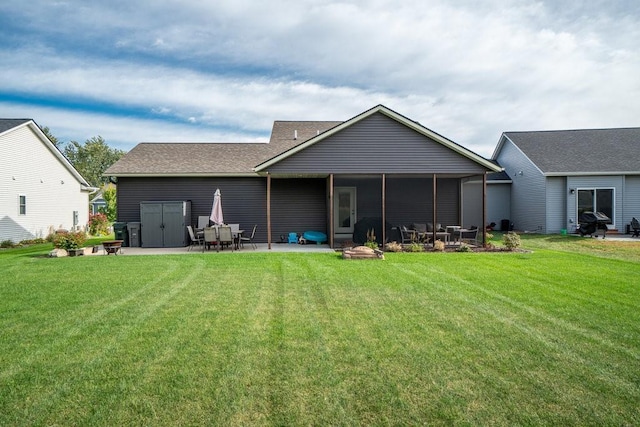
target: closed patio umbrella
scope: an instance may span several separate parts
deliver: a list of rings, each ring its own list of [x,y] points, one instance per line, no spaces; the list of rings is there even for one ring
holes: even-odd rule
[[[219,189],[216,189],[214,196],[211,215],[210,216],[211,221],[215,224],[223,224],[223,215],[221,203],[221,194]]]

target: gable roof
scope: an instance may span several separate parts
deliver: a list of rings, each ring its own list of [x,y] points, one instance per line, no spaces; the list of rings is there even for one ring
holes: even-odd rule
[[[92,186],[81,175],[70,162],[62,153],[51,141],[44,133],[34,120],[30,119],[0,119],[0,136],[1,136],[22,127],[28,127],[44,145],[64,167],[68,169],[70,172],[80,184],[83,191],[94,191],[98,189]]]
[[[546,175],[591,175],[614,174],[640,174],[640,165],[638,161],[638,153],[640,149],[640,128],[615,128],[611,129],[592,129],[524,132],[504,132],[492,158],[496,160],[506,140],[510,141],[534,164]]]
[[[334,126],[341,122],[312,122],[275,121],[273,126],[270,143],[140,143],[105,171],[104,175],[111,176],[255,176],[254,167],[280,153]]]
[[[254,176],[268,166],[286,158],[376,113],[380,112],[467,157],[493,171],[502,170],[497,164],[478,155],[411,120],[383,106],[379,105],[345,122],[341,121],[274,121],[269,143],[140,143],[105,171],[104,176],[135,176],[140,177],[163,176]]]
[[[470,159],[488,169],[497,172],[503,169],[498,165],[435,132],[408,118],[382,105],[378,105],[344,122],[337,122],[338,124],[325,131],[314,136],[304,142],[289,149],[258,165],[255,169],[256,172],[264,171],[267,168],[345,129],[375,114],[380,113],[421,134],[461,155]]]

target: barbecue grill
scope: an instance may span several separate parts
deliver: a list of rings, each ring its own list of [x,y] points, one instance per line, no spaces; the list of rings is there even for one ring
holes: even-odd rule
[[[631,228],[633,229],[633,233],[632,237],[640,237],[640,221],[639,221],[634,217],[633,216],[631,223]]]
[[[606,236],[607,224],[611,224],[611,220],[608,216],[601,212],[597,212],[585,211],[580,215],[579,220],[580,225],[577,231],[582,235],[580,236],[591,235],[593,238],[593,234],[598,232],[596,230],[603,230],[603,240]],[[598,237],[597,233],[595,237]]]

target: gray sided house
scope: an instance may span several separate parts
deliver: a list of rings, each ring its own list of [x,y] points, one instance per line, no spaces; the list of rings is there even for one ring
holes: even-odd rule
[[[220,188],[225,222],[238,223],[246,230],[257,224],[256,241],[273,243],[292,232],[320,231],[326,234],[331,245],[352,238],[355,224],[363,218],[372,219],[394,226],[418,223],[464,224],[462,192],[462,181],[474,178],[486,183],[486,174],[502,170],[497,165],[394,111],[380,105],[344,122],[295,122],[275,121],[269,143],[141,143],[104,173],[117,178],[118,196],[118,220],[124,222],[140,221],[140,203],[147,201],[190,201],[191,224],[196,224],[199,215],[210,215],[214,191]],[[477,188],[480,198],[474,209],[482,220],[484,186]],[[394,240],[390,228],[383,228],[378,240]]]
[[[528,132],[506,132],[502,134],[493,156],[511,178],[511,219],[516,229],[548,233],[557,233],[564,229],[571,233],[576,231],[579,215],[585,211],[601,211],[612,219],[612,228],[624,233],[633,216],[640,217],[640,164],[637,159],[640,148],[640,128],[619,128],[612,129],[548,131]]]

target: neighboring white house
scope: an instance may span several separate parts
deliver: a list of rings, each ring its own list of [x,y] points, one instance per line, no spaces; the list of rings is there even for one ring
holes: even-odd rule
[[[84,228],[88,222],[90,194],[95,191],[47,137],[32,119],[0,119],[0,241],[10,240],[14,242],[40,237],[46,237],[50,231],[61,228],[69,230]]]

